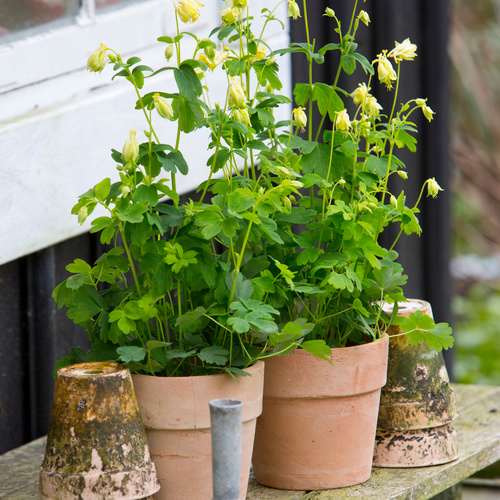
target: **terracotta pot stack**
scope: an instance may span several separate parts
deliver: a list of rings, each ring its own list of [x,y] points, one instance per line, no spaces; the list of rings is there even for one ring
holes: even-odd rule
[[[413,467],[443,464],[458,458],[458,449],[456,433],[452,423],[457,415],[455,395],[450,383],[442,353],[432,350],[425,344],[411,345],[405,336],[393,336],[400,333],[399,327],[393,326],[389,329],[390,341],[387,385],[382,389],[378,426],[374,454],[374,465],[384,467]],[[431,305],[424,301],[412,299],[407,304],[401,304],[398,314],[408,317],[411,313],[419,310],[432,317]]]

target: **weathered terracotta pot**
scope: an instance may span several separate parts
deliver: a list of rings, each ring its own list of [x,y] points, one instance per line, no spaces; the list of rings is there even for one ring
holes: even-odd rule
[[[44,460],[40,468],[39,497],[44,499],[61,500],[139,499],[148,497],[160,488],[154,462],[151,458],[144,428],[142,424],[128,368],[116,363],[83,363],[60,369],[57,375],[56,386]]]
[[[214,399],[235,399],[243,402],[242,444],[241,463],[240,499],[246,498],[256,421],[262,410],[262,403],[264,376],[264,364],[261,360],[247,370],[252,376],[238,377],[238,381],[225,374],[188,377],[157,377],[142,375],[133,375],[133,382],[152,455],[155,459],[161,487],[160,491],[154,495],[154,500],[209,500],[213,499],[212,484],[212,468],[209,402]]]
[[[386,381],[388,348],[388,336],[371,344],[335,349],[330,357],[333,365],[302,350],[297,350],[288,355],[271,358],[266,361],[263,413],[258,419],[253,458],[253,467],[256,480],[262,484],[280,489],[303,490],[328,489],[353,485],[369,480],[371,472],[372,458],[381,388]]]
[[[455,395],[450,383],[442,353],[433,350],[425,344],[411,345],[405,336],[393,336],[402,333],[398,327],[392,326],[389,330],[390,340],[387,384],[382,391],[378,426],[374,454],[374,465],[386,467],[410,467],[434,465],[450,462],[458,457],[458,449],[456,433],[451,424],[457,415]],[[432,317],[431,304],[421,300],[412,299],[407,303],[400,304],[398,315],[408,317],[411,313],[419,310]]]

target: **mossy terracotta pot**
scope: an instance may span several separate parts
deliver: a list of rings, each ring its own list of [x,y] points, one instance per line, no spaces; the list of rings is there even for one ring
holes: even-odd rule
[[[303,350],[297,350],[288,355],[271,358],[266,361],[263,413],[258,419],[253,459],[253,467],[256,480],[261,484],[281,489],[300,490],[328,489],[349,486],[364,482],[370,478],[381,387],[385,384],[387,371],[388,337],[368,344],[331,350],[331,364]]]
[[[458,449],[456,433],[452,424],[457,415],[455,395],[450,383],[442,353],[433,350],[424,343],[413,345],[409,343],[406,336],[395,336],[402,333],[397,326],[391,326],[388,332],[390,336],[389,351],[388,376],[387,384],[382,391],[378,426],[374,452],[374,465],[386,467],[411,467],[435,465],[446,463],[458,458]],[[432,306],[426,301],[413,299],[399,305],[398,315],[408,317],[412,312],[420,311],[432,317]]]
[[[129,370],[125,367],[116,363],[83,363],[60,369],[57,375],[54,399],[44,459],[40,469],[39,497],[43,499],[60,500],[146,499],[160,488],[155,466],[150,454],[145,431],[141,420]]]
[[[213,499],[210,413],[209,402],[215,399],[235,399],[243,402],[240,499],[246,498],[255,432],[256,420],[262,410],[262,404],[264,377],[264,363],[260,361],[246,370],[250,375],[235,379],[226,374],[186,377],[158,377],[143,375],[133,375],[133,382],[152,455],[156,462],[161,489],[153,498],[157,500],[209,500]]]

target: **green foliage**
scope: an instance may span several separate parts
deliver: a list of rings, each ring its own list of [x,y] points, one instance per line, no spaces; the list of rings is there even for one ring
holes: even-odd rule
[[[258,359],[289,353],[299,346],[326,360],[331,348],[368,342],[381,337],[388,323],[382,304],[405,300],[402,288],[407,279],[394,251],[380,246],[379,237],[388,225],[395,223],[403,234],[419,233],[417,204],[409,208],[403,192],[393,196],[387,188],[390,176],[402,174],[404,165],[394,155],[394,148],[415,149],[414,128],[408,117],[417,109],[426,107],[425,100],[412,100],[385,116],[369,90],[375,71],[372,63],[359,53],[354,39],[361,13],[344,34],[339,21],[331,19],[341,41],[315,50],[309,41],[271,52],[263,40],[266,26],[274,17],[273,11],[264,8],[264,29],[258,38],[252,32],[252,18],[240,15],[212,31],[211,38],[196,39],[196,51],[183,61],[181,53],[185,32],[159,40],[173,45],[177,63],[154,70],[133,57],[124,62],[119,54],[106,48],[117,78],[126,78],[134,87],[138,97],[136,108],[143,112],[147,128],[142,145],[132,131],[121,151],[111,150],[120,180],[106,178],[81,196],[73,211],[82,223],[98,205],[106,214],[92,220],[92,228],[110,248],[93,265],[78,259],[66,268],[73,275],[54,289],[54,299],[68,310],[68,316],[87,331],[93,347],[87,354],[75,348],[61,363],[85,359],[118,360],[129,365],[133,372],[173,375],[226,372],[235,375]],[[305,56],[310,66],[323,63],[326,52],[340,50],[340,64],[333,84],[310,81],[296,86],[294,94],[297,105],[288,121],[276,122],[275,112],[291,100],[280,93],[279,56],[292,52]],[[176,175],[189,175],[189,166],[179,148],[181,134],[203,129],[209,133],[207,175],[199,185],[200,201],[179,203]],[[229,82],[225,105],[212,105],[204,74],[206,70],[225,72]],[[411,342],[424,340],[437,349],[448,346],[446,331],[419,323],[411,329]],[[140,94],[145,80],[165,71],[173,71],[175,86],[167,91]],[[351,94],[337,86],[341,71],[352,74],[360,65],[368,81]],[[178,131],[173,144],[162,144],[157,134],[157,120],[174,120]],[[316,130],[303,109],[316,110],[322,118]],[[217,51],[218,41],[230,46],[241,37],[247,42]],[[246,87],[253,73],[258,84],[254,90]],[[355,113],[350,121],[346,108],[354,105]],[[297,135],[301,128],[308,129],[304,136]]]

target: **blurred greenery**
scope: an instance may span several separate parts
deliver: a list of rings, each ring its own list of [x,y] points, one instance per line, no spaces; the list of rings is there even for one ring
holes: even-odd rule
[[[451,154],[452,160],[454,257],[470,253],[479,260],[500,254],[500,0],[450,0],[451,18],[449,49],[451,72]],[[456,293],[453,304],[453,310],[455,315],[454,332],[456,339],[455,360],[455,379],[462,383],[500,384],[500,293],[498,283],[491,282],[491,270],[487,268],[480,276],[465,276],[455,280]]]
[[[465,296],[456,295],[453,303],[456,320],[454,331],[456,339],[456,346],[454,372],[456,381],[464,383],[500,385],[500,292],[483,283],[475,283]]]

